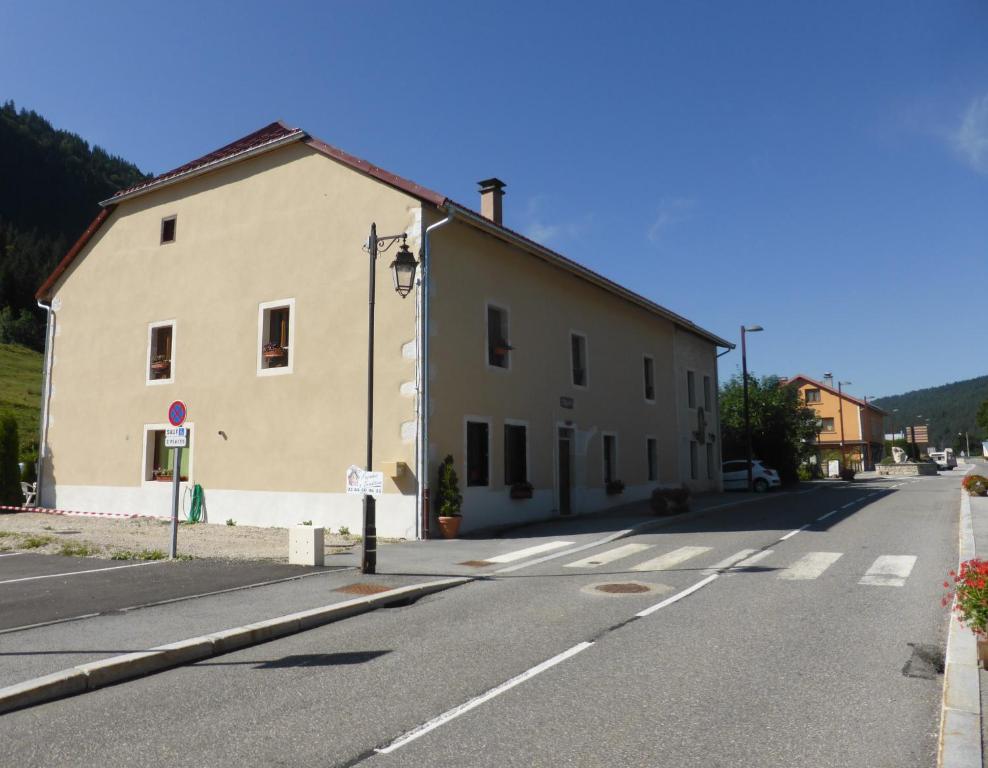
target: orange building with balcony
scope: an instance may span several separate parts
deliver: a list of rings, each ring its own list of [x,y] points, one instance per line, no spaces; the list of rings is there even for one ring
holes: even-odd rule
[[[817,462],[823,467],[827,460],[844,457],[844,462],[858,471],[873,469],[876,462],[882,459],[884,448],[884,419],[888,413],[866,401],[856,398],[829,385],[799,374],[787,382],[798,389],[805,404],[816,412],[819,420],[819,428],[816,443]]]

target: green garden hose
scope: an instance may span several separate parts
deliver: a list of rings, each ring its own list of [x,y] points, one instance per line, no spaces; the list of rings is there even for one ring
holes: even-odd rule
[[[185,519],[190,523],[197,523],[201,522],[205,511],[205,500],[204,491],[201,485],[195,484],[191,492],[191,503]]]

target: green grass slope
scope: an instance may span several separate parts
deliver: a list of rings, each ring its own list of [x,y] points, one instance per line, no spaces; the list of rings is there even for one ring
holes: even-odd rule
[[[37,443],[39,426],[43,365],[43,355],[26,347],[9,344],[0,344],[0,412],[11,412],[17,420],[22,457]]]

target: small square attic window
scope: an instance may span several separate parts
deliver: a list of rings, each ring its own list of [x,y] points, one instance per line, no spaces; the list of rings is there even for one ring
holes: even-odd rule
[[[172,216],[161,219],[161,238],[160,243],[163,244],[174,242],[176,237],[176,216]]]

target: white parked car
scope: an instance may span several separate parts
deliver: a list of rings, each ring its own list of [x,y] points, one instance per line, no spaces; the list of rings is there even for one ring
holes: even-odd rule
[[[745,460],[732,460],[723,462],[723,484],[725,490],[744,490],[747,486],[747,469]],[[764,492],[772,488],[781,487],[781,481],[777,472],[773,469],[766,467],[760,460],[752,459],[752,487],[755,492]]]
[[[957,466],[957,461],[952,449],[948,448],[943,451],[931,451],[928,456],[936,462],[938,469],[943,470],[951,470]]]

